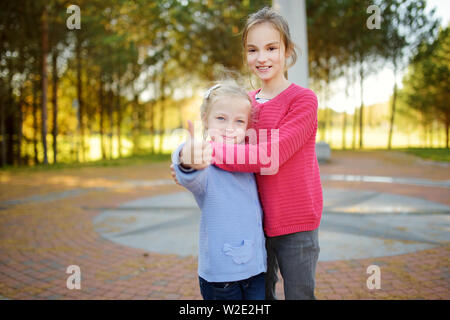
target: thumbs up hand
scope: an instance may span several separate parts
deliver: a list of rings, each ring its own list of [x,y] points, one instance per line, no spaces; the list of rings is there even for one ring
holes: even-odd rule
[[[194,139],[194,128],[192,122],[188,120],[188,127],[189,135],[185,144],[180,153],[180,157],[181,165],[186,168],[192,168],[196,170],[201,170],[205,168],[211,164],[212,154],[212,148],[210,144],[202,139]]]

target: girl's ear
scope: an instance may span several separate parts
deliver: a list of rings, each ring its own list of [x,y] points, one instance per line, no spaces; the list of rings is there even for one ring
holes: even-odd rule
[[[291,57],[294,51],[294,49],[295,48],[291,47],[289,49],[285,51],[285,64],[284,68],[286,72],[287,71],[289,63],[288,59]]]
[[[207,122],[206,115],[203,115],[201,119],[204,130],[204,131],[208,130],[207,126]]]
[[[285,57],[286,59],[290,57],[292,53],[293,49],[292,47],[290,48],[289,48],[285,50]]]
[[[206,121],[202,118],[202,122],[203,128],[202,132],[203,134],[203,138],[205,141],[208,135],[208,130]]]

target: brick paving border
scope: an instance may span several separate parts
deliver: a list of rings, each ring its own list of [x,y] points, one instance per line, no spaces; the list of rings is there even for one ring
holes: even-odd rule
[[[169,179],[168,162],[121,168],[94,168],[22,175],[0,172],[0,201],[80,188],[99,188],[68,197],[40,203],[28,202],[0,208],[0,299],[201,299],[198,287],[196,258],[159,254],[120,245],[104,239],[94,230],[93,219],[100,211],[85,208],[117,206],[124,202],[143,197],[179,191],[179,186],[122,187],[120,182],[126,179]],[[396,256],[323,262],[318,262],[316,278],[316,297],[322,299],[450,299],[450,276],[448,268],[450,264],[450,244],[430,249]],[[441,167],[419,162],[403,155],[376,153],[333,153],[333,163],[321,165],[321,172],[328,174],[351,174],[408,176],[439,180],[449,180],[449,173]],[[450,205],[449,189],[374,183],[326,181],[324,187],[354,188],[361,190],[373,190],[413,196]],[[66,268],[70,265],[78,265],[81,269],[81,290],[69,290],[66,286]],[[368,265],[378,265],[381,270],[381,289],[368,290],[366,281],[369,276],[366,272]],[[283,299],[282,284],[277,289],[279,297]]]

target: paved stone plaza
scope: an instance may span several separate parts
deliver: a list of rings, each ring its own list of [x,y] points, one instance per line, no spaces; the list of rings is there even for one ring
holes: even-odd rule
[[[191,195],[171,181],[168,162],[153,164],[115,167],[54,170],[47,172],[0,172],[0,299],[201,299],[196,272],[197,264],[196,259],[199,211]],[[317,272],[316,296],[320,299],[449,299],[450,231],[450,171],[448,165],[428,162],[399,153],[367,152],[333,152],[331,162],[320,165],[324,194],[324,209],[319,236],[321,249]],[[81,272],[81,290],[69,290],[66,285],[68,265],[79,265]],[[366,285],[367,269],[371,265],[379,265],[381,272],[381,289],[369,290]],[[279,297],[283,297],[281,282],[278,288]]]

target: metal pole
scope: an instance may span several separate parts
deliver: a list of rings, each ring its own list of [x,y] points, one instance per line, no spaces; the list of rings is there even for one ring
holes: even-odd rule
[[[289,25],[291,36],[298,48],[298,58],[296,64],[291,67],[288,71],[288,77],[290,81],[304,87],[308,87],[308,49],[307,34],[306,11],[306,7],[305,0],[273,0],[273,8],[279,12],[287,21]]]

